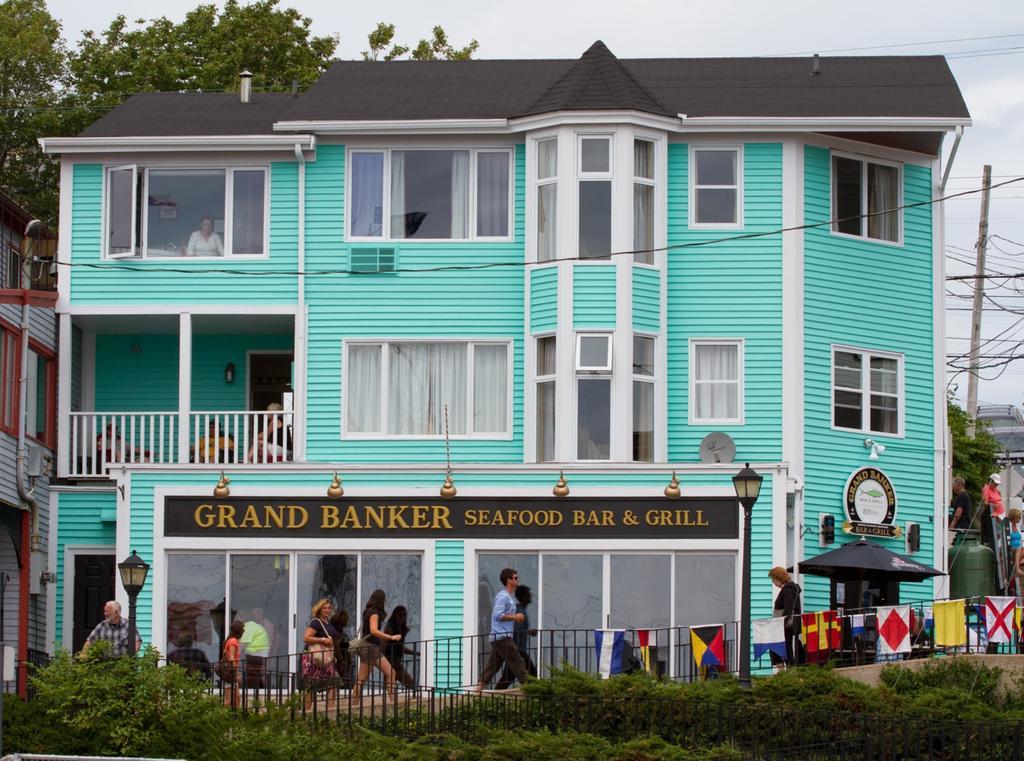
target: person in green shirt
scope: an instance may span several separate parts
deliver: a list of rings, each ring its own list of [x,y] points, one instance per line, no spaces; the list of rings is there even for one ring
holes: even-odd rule
[[[253,608],[250,614],[249,620],[244,620],[244,632],[242,637],[239,641],[241,652],[244,656],[244,662],[245,682],[247,686],[259,688],[264,686],[265,662],[270,653],[271,640],[268,632],[264,625],[265,619],[263,610],[259,608]]]

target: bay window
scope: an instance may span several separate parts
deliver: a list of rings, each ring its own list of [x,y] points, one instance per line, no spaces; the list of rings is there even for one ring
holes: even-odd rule
[[[556,417],[555,413],[556,369],[556,336],[541,336],[536,339],[536,458],[538,462],[546,462],[555,460],[555,435]]]
[[[743,343],[739,340],[700,339],[690,341],[690,423],[743,423]]]
[[[397,436],[443,436],[445,432],[445,409],[447,405],[448,429],[451,436],[507,436],[510,430],[510,344],[502,342],[354,342],[347,344],[345,383],[345,432],[352,435]]]
[[[901,435],[901,414],[903,405],[902,388],[902,356],[900,355],[841,348],[833,348],[833,427],[871,433]]]
[[[266,253],[267,229],[267,170],[261,167],[247,168],[146,168],[133,166],[109,167],[106,174],[105,254],[107,258],[139,257],[143,258],[249,256],[261,256]]]
[[[578,256],[582,259],[609,259],[611,254],[612,182],[611,138],[606,136],[579,136],[578,203]]]
[[[832,164],[833,232],[890,242],[900,242],[900,207],[902,199],[900,169],[899,165],[864,160],[833,154]]]
[[[386,149],[382,150],[358,150],[350,152],[349,211],[348,232],[350,238],[370,238],[398,240],[487,239],[507,239],[510,235],[511,150]]]
[[[654,171],[654,142],[637,138],[634,143],[633,198],[633,239],[634,263],[652,265],[654,262],[654,200],[655,196]]]
[[[636,335],[633,339],[633,409],[632,460],[638,462],[654,462],[655,362],[655,341],[653,337]]]
[[[611,334],[578,334],[576,351],[577,417],[577,459],[582,460],[609,460],[611,451],[611,387],[612,357]]]
[[[550,261],[556,258],[557,210],[557,139],[553,138],[539,141],[537,147],[537,251],[538,262]]]

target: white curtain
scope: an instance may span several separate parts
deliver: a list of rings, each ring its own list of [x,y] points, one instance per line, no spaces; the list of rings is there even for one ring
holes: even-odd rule
[[[474,348],[474,396],[473,429],[475,433],[505,433],[507,429],[507,345],[479,345]]]
[[[633,460],[639,462],[652,462],[654,458],[654,384],[649,382],[633,380]]]
[[[537,230],[538,234],[537,247],[539,261],[550,261],[556,257],[556,227],[557,187],[556,183],[552,183],[538,187],[538,215]]]
[[[868,163],[868,213],[874,214],[896,208],[899,204],[898,193],[898,171],[896,167]],[[868,217],[868,237],[889,241],[897,241],[899,212],[894,212]]]
[[[653,264],[653,252],[649,249],[653,248],[653,221],[652,217],[653,187],[645,184],[637,183],[634,186],[634,241],[633,245],[634,251],[643,252],[634,254],[634,258],[637,263],[648,264]]]
[[[696,346],[694,379],[695,383],[695,418],[700,419],[739,419],[739,383],[738,346],[731,344],[701,344]]]
[[[405,153],[400,151],[391,151],[391,158],[391,238],[406,238],[405,216],[406,212],[405,199],[406,195],[405,184]]]
[[[363,237],[378,237],[382,235],[383,173],[383,153],[354,153],[352,157],[351,179],[352,183],[351,235]]]
[[[492,153],[480,152],[478,156],[478,191],[478,235],[488,237],[503,237],[508,235],[508,199],[509,153]]]
[[[468,151],[456,151],[452,153],[451,206],[451,237],[458,239],[468,237],[469,199],[469,171],[470,155]]]
[[[347,394],[347,431],[354,433],[375,433],[381,431],[380,417],[381,369],[381,345],[351,345],[348,354],[349,365],[347,374],[349,386]]]
[[[444,435],[444,405],[448,404],[449,432],[453,435],[466,434],[467,346],[463,344],[396,343],[389,346],[388,420],[388,433],[402,435]]]

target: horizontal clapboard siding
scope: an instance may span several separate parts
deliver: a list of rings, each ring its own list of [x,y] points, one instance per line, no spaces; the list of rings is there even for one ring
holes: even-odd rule
[[[112,335],[96,335],[95,388],[95,411],[176,411],[178,407],[179,336],[166,334]]]
[[[845,519],[841,493],[852,471],[870,464],[887,473],[897,491],[897,524],[913,521],[921,524],[921,550],[914,558],[931,566],[935,534],[933,519],[935,501],[945,499],[934,490],[934,393],[932,309],[932,210],[928,204],[904,210],[904,246],[895,246],[833,235],[827,226],[805,231],[805,525],[816,526],[822,511],[836,515],[838,524]],[[831,430],[831,345],[835,343],[905,355],[906,437]],[[830,219],[830,151],[809,145],[805,149],[805,221],[812,225]],[[905,165],[904,205],[930,200],[932,179],[929,168]],[[827,607],[829,595],[827,580],[804,577],[805,607]],[[902,585],[901,600],[932,599],[932,583]],[[863,440],[868,435],[888,447],[878,462],[867,462]],[[821,553],[815,534],[804,538],[805,557]],[[904,552],[903,539],[875,539],[895,552]],[[838,532],[836,546],[852,539]]]
[[[72,181],[71,302],[76,305],[143,304],[254,304],[294,304],[297,297],[298,234],[298,170],[296,162],[275,162],[270,164],[269,257],[259,260],[234,259],[227,257],[217,261],[191,261],[187,258],[163,259],[123,259],[107,261],[101,259],[103,166],[96,164],[75,164]]]
[[[432,243],[402,242],[400,267],[413,270],[438,267],[511,263],[516,265],[458,271],[402,272],[386,277],[321,276],[307,279],[308,329],[308,456],[310,460],[437,462],[444,459],[443,441],[377,440],[341,440],[342,345],[345,338],[492,338],[513,340],[513,427],[511,440],[452,440],[453,461],[522,461],[522,393],[525,279],[523,238],[525,145],[515,148],[514,240],[507,243],[452,242]],[[344,215],[344,145],[326,145],[319,148],[317,161],[307,166],[307,266],[312,269],[337,268],[337,262],[346,261],[348,247],[338,235]]]
[[[71,643],[62,643],[64,621],[65,593],[73,594],[72,579],[64,577],[65,548],[69,545],[109,545],[113,554],[115,541],[115,522],[104,518],[113,518],[116,512],[116,490],[112,488],[108,491],[89,490],[85,491],[63,491],[54,493],[59,518],[57,536],[57,559],[56,570],[59,575],[56,591],[55,609],[54,613],[57,644],[70,647]],[[151,552],[143,556],[151,558]],[[147,520],[151,523],[151,513]]]
[[[661,274],[659,270],[643,267],[634,266],[632,273],[633,303],[633,330],[644,332],[659,332],[661,324]]]
[[[434,610],[435,640],[447,637],[461,637],[464,632],[464,612],[465,608],[464,591],[464,542],[460,540],[439,540],[435,543]],[[437,652],[437,687],[458,687],[462,684],[461,675],[461,653],[441,646]]]
[[[573,324],[575,329],[599,328],[604,329],[614,329],[616,320],[616,265],[581,265],[573,266]]]
[[[532,333],[541,333],[555,330],[557,326],[557,302],[558,270],[556,266],[532,269],[530,276],[530,324]]]

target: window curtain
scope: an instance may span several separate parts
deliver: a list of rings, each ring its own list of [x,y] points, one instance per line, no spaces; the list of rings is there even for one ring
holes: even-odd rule
[[[735,419],[739,417],[738,402],[738,348],[734,345],[698,345],[696,349],[695,364],[695,385],[696,417],[700,419]]]
[[[649,382],[633,380],[633,460],[639,462],[653,462],[654,456],[654,384]]]
[[[452,153],[451,206],[451,238],[468,238],[469,196],[469,171],[470,155],[468,151],[456,151]]]
[[[478,235],[486,237],[503,237],[508,235],[508,198],[509,158],[507,153],[478,153]]]
[[[649,249],[653,248],[653,221],[652,217],[653,187],[637,182],[634,186],[634,251],[641,252],[634,255],[635,261],[642,264],[653,264],[653,252]]]
[[[898,191],[898,170],[894,167],[868,163],[868,211],[872,216],[868,216],[868,237],[889,241],[897,241],[899,212],[894,212],[883,214],[877,214],[899,206]]]
[[[381,347],[377,345],[351,345],[348,352],[349,366],[348,371],[347,430],[353,433],[373,433],[380,432]]]
[[[406,237],[405,170],[405,153],[400,151],[391,151],[391,230],[390,237],[394,239]]]
[[[370,154],[356,153],[352,155],[352,192],[351,235],[363,237],[380,237],[382,233],[383,175],[383,154],[379,153]]]
[[[453,435],[466,434],[467,348],[466,344],[424,344],[403,343],[389,345],[388,433],[399,435],[444,435],[444,404],[448,404],[449,432]]]
[[[477,433],[505,433],[507,429],[507,346],[481,345],[474,348],[474,397],[473,430]]]
[[[263,171],[245,171],[233,171],[233,222],[231,254],[263,254],[265,175]]]
[[[538,237],[537,245],[539,261],[550,261],[556,257],[556,219],[557,187],[556,183],[552,183],[538,187],[538,221],[537,225]]]

